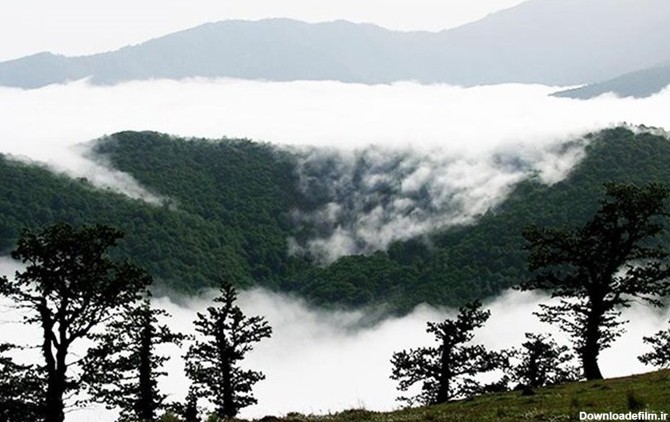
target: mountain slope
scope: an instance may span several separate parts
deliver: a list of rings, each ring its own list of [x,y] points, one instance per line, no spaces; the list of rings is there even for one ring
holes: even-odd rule
[[[0,157],[0,251],[10,251],[21,229],[64,220],[74,223],[97,222],[118,226],[128,234],[117,254],[133,259],[153,273],[163,283],[188,293],[219,282],[219,275],[243,285],[260,285],[275,290],[294,293],[319,306],[359,306],[384,303],[392,311],[404,312],[423,302],[439,305],[459,305],[465,301],[495,295],[527,276],[521,229],[528,224],[556,225],[582,223],[594,213],[602,196],[602,183],[610,181],[641,183],[657,181],[670,185],[670,140],[646,131],[636,133],[624,127],[604,131],[587,137],[586,157],[565,180],[548,187],[533,179],[520,184],[503,204],[487,213],[476,224],[458,227],[417,239],[392,244],[389,249],[366,256],[346,256],[323,268],[306,257],[290,256],[288,238],[300,235],[291,217],[293,210],[316,210],[325,204],[301,190],[296,170],[299,157],[293,152],[244,140],[186,140],[150,132],[125,132],[97,141],[93,150],[116,168],[134,176],[143,185],[169,200],[159,207],[91,187],[85,180],[75,180],[53,174],[45,169]],[[670,233],[663,239],[670,244]]]
[[[659,92],[670,85],[670,65],[665,65],[641,70],[629,73],[610,80],[592,84],[577,88],[558,92],[552,95],[560,97],[565,97],[583,99],[590,99],[606,93],[612,93],[620,97],[630,97],[641,98],[648,97]]]
[[[472,399],[456,401],[438,405],[411,408],[385,413],[362,410],[351,410],[329,415],[307,416],[293,414],[282,418],[269,419],[278,422],[308,422],[312,421],[335,422],[380,422],[391,421],[395,422],[454,421],[494,421],[498,422],[539,421],[580,420],[580,412],[591,414],[632,414],[642,420],[645,411],[649,414],[653,414],[660,419],[662,412],[667,416],[670,411],[670,371],[666,369],[655,372],[618,378],[553,386],[539,389],[533,396],[524,396],[519,391],[483,395]]]
[[[402,80],[414,80],[424,83],[445,83],[467,85],[513,82],[573,85],[607,79],[670,59],[670,46],[665,41],[670,38],[670,3],[664,0],[625,0],[614,2],[607,0],[530,0],[513,8],[493,14],[479,21],[457,28],[436,33],[391,31],[373,25],[338,22],[310,24],[284,19],[274,19],[255,22],[229,21],[204,25],[112,52],[80,57],[65,57],[44,53],[0,64],[0,85],[31,88],[88,77],[97,84],[114,84],[122,81],[154,78],[225,77],[281,81],[296,80],[333,80],[364,83],[386,83]]]

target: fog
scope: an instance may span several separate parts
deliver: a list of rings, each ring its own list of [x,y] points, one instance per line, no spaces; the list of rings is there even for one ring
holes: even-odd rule
[[[298,175],[305,193],[322,192],[328,203],[314,211],[294,210],[296,224],[323,223],[310,239],[292,242],[294,252],[310,251],[326,260],[345,253],[382,249],[392,240],[418,235],[444,225],[466,223],[504,199],[516,183],[532,176],[550,184],[562,179],[583,156],[583,141],[563,149],[564,142],[578,139],[586,133],[624,122],[670,128],[670,90],[645,99],[619,99],[610,95],[586,101],[548,96],[560,88],[534,85],[500,85],[465,89],[446,85],[426,86],[410,83],[371,86],[325,82],[268,83],[232,80],[137,81],[112,87],[92,87],[83,81],[28,91],[0,88],[0,137],[0,151],[21,160],[35,162],[74,177],[86,177],[96,185],[155,202],[161,195],[142,187],[128,175],[109,168],[101,158],[92,156],[85,142],[122,130],[153,130],[188,137],[245,137],[293,149],[301,158]],[[424,322],[453,315],[453,310],[420,306],[403,318],[387,318],[373,325],[363,324],[374,310],[366,309],[355,312],[329,312],[312,309],[299,299],[254,289],[241,295],[241,304],[247,313],[265,315],[274,329],[273,338],[260,344],[245,363],[266,373],[268,379],[256,385],[259,405],[244,411],[244,417],[295,411],[320,413],[354,407],[382,410],[396,407],[389,360],[393,351],[428,343]],[[509,291],[488,305],[492,312],[490,324],[478,332],[477,340],[493,348],[520,345],[525,331],[552,331],[530,315],[542,297]],[[602,355],[602,369],[607,377],[645,371],[635,358],[642,350],[641,337],[667,326],[668,313],[660,314],[636,306],[624,315],[632,320],[627,333]],[[188,332],[195,312],[209,305],[207,298],[163,298],[155,302],[174,315],[171,326]],[[19,315],[5,303],[0,307],[3,339],[27,343],[39,335],[18,323]],[[186,389],[179,360],[172,361],[164,389],[180,400]],[[112,421],[113,414],[97,408],[68,413],[68,421]],[[9,274],[14,263],[1,262],[0,273]],[[325,175],[334,183],[328,187],[318,177]],[[333,161],[335,171],[323,165]]]
[[[394,351],[432,344],[432,339],[425,331],[427,321],[437,321],[456,315],[453,309],[441,309],[420,305],[407,316],[386,318],[370,325],[369,316],[375,309],[365,309],[354,312],[316,310],[299,299],[256,289],[241,293],[239,303],[247,315],[263,315],[273,328],[273,336],[259,344],[243,363],[245,367],[265,372],[267,379],[258,383],[254,390],[259,403],[242,411],[243,417],[261,417],[267,415],[282,415],[292,411],[321,414],[351,408],[365,408],[371,410],[389,410],[397,408],[395,384],[389,377],[391,370],[390,359]],[[541,323],[531,315],[546,298],[538,294],[509,291],[484,304],[492,312],[489,322],[476,333],[475,341],[493,349],[521,346],[525,332],[550,332],[559,343],[568,344],[567,338],[554,327]],[[642,342],[642,337],[667,328],[670,310],[658,311],[637,305],[623,313],[632,322],[626,325],[627,332],[600,356],[601,368],[606,378],[646,372],[652,369],[639,363],[636,357],[649,349]],[[192,323],[196,313],[210,306],[214,291],[198,297],[185,297],[175,294],[155,299],[155,306],[165,309],[172,315],[169,324],[172,329],[193,334]],[[2,341],[12,341],[22,344],[34,343],[40,336],[35,328],[22,325],[17,311],[11,308],[5,299],[0,299],[0,319],[2,323]],[[182,400],[189,386],[183,375],[182,351],[171,347],[163,350],[173,357],[167,366],[168,376],[160,381],[162,390],[170,395],[169,400]],[[116,414],[99,406],[90,406],[85,409],[69,411],[67,422],[94,421],[112,421]],[[12,274],[17,265],[3,258],[0,262],[0,274]]]
[[[588,101],[550,97],[559,87],[513,84],[467,88],[444,85],[421,85],[407,82],[388,85],[363,85],[334,82],[265,82],[224,79],[197,80],[132,82],[110,87],[89,86],[85,80],[30,91],[0,87],[0,114],[9,117],[0,120],[0,151],[19,159],[37,162],[75,177],[85,177],[94,184],[152,202],[160,201],[160,194],[141,186],[128,175],[110,168],[101,157],[91,156],[88,141],[123,130],[152,130],[188,137],[245,137],[293,149],[301,158],[298,170],[303,192],[320,196],[325,202],[315,210],[293,210],[294,222],[315,227],[309,239],[291,239],[292,252],[308,252],[327,262],[347,253],[365,253],[384,248],[392,241],[417,236],[448,225],[468,223],[503,200],[517,182],[533,176],[549,184],[562,179],[583,156],[583,142],[564,149],[564,141],[579,139],[582,134],[625,122],[670,128],[670,90],[645,99],[621,99],[607,95]]]

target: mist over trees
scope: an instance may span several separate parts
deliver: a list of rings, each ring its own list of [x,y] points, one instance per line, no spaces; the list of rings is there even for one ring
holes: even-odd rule
[[[291,217],[294,206],[308,213],[324,205],[322,196],[303,194],[297,186],[296,155],[269,145],[240,140],[187,140],[149,132],[125,132],[103,140],[94,151],[115,168],[128,173],[155,194],[172,200],[163,206],[154,206],[113,193],[96,189],[84,181],[55,175],[43,168],[0,157],[0,178],[8,182],[0,185],[0,250],[10,251],[24,227],[37,227],[63,220],[71,224],[102,223],[121,228],[126,234],[114,255],[131,259],[163,283],[181,292],[192,294],[204,287],[216,287],[222,267],[239,286],[259,286],[304,297],[310,303],[324,307],[354,307],[383,304],[397,313],[407,313],[420,303],[457,307],[474,299],[496,295],[529,276],[521,231],[528,224],[560,226],[581,224],[598,209],[595,199],[602,194],[602,183],[614,180],[644,184],[654,180],[670,184],[670,141],[642,129],[637,133],[625,127],[594,133],[575,143],[585,143],[586,156],[565,180],[549,186],[532,179],[520,183],[505,202],[478,218],[477,224],[451,228],[406,241],[392,243],[386,252],[342,257],[330,265],[317,265],[307,257],[290,254],[287,238],[305,240],[314,232],[308,227],[295,226]],[[379,195],[383,201],[393,201],[395,197]],[[660,240],[670,242],[667,231]],[[328,168],[323,162],[317,168]]]
[[[668,252],[657,240],[664,229],[664,218],[667,214],[665,205],[669,192],[665,186],[653,183],[640,187],[634,185],[609,183],[604,186],[607,195],[593,218],[581,227],[551,228],[530,226],[523,233],[528,243],[529,257],[529,268],[535,276],[521,284],[521,290],[544,289],[551,291],[552,298],[561,298],[557,305],[541,305],[541,311],[537,313],[542,321],[557,325],[571,336],[575,350],[581,359],[584,376],[590,380],[603,378],[597,362],[599,354],[621,334],[624,322],[620,318],[622,308],[629,307],[634,299],[655,307],[662,307],[662,298],[670,292],[670,268],[667,263]]]

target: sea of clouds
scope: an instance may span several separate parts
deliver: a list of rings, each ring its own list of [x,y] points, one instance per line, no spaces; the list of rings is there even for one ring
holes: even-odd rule
[[[131,176],[110,167],[104,158],[92,156],[86,142],[123,130],[152,130],[187,137],[243,137],[292,149],[299,157],[298,173],[301,188],[307,195],[319,194],[326,203],[313,210],[293,209],[294,223],[320,227],[309,239],[290,239],[293,253],[309,253],[326,262],[350,253],[366,253],[387,247],[389,243],[423,234],[448,225],[469,223],[503,200],[518,182],[532,176],[550,184],[562,179],[583,156],[583,142],[564,149],[565,141],[578,140],[584,134],[624,122],[670,128],[670,90],[645,99],[622,99],[607,95],[587,101],[549,96],[559,87],[511,84],[467,88],[445,85],[424,85],[408,82],[380,85],[345,84],[338,82],[270,82],[223,79],[192,79],[181,81],[160,80],[131,82],[109,87],[89,85],[85,80],[33,90],[0,88],[0,114],[0,151],[18,159],[36,162],[75,177],[85,177],[99,187],[112,189],[153,202],[159,202],[162,195],[139,185]]]
[[[138,184],[131,176],[109,167],[104,158],[92,156],[86,142],[123,130],[152,130],[188,137],[245,137],[290,148],[300,156],[299,179],[305,193],[325,190],[326,204],[315,210],[293,210],[296,224],[321,223],[323,230],[304,242],[292,241],[294,253],[309,251],[327,261],[345,253],[374,251],[395,240],[419,235],[445,225],[467,223],[504,199],[517,182],[533,176],[549,184],[562,179],[583,156],[583,142],[564,149],[565,141],[578,140],[586,133],[626,122],[670,129],[670,89],[645,99],[621,99],[609,95],[587,101],[550,97],[557,87],[512,84],[466,88],[443,85],[424,86],[411,82],[371,86],[333,82],[273,82],[197,79],[182,81],[154,81],[132,82],[110,87],[91,86],[84,81],[32,90],[0,88],[0,152],[19,160],[33,162],[74,177],[86,177],[98,187],[113,189],[150,202],[160,201],[162,195]],[[326,412],[359,406],[381,411],[395,407],[389,360],[393,351],[430,343],[424,324],[454,314],[454,310],[420,306],[407,316],[388,318],[371,325],[362,323],[370,309],[353,312],[329,312],[312,309],[299,299],[256,289],[241,294],[241,304],[247,313],[265,315],[274,329],[273,337],[259,345],[246,363],[268,375],[256,388],[259,405],[244,411],[244,417],[298,412]],[[564,337],[539,323],[531,314],[543,298],[534,294],[509,292],[487,304],[492,312],[491,320],[475,339],[493,348],[520,345],[525,331],[549,331],[565,342]],[[639,306],[628,310],[628,333],[602,355],[603,372],[608,377],[644,371],[635,358],[644,348],[640,338],[666,326],[669,316]],[[195,312],[208,306],[211,296],[158,298],[155,303],[173,314],[172,326],[189,332]],[[29,343],[39,334],[21,325],[19,312],[4,303],[0,308],[3,337]],[[164,387],[176,400],[186,391],[179,359],[172,360]],[[68,421],[112,421],[113,413],[97,407],[68,413]],[[2,262],[0,274],[11,274],[14,263]],[[333,183],[325,184],[317,176],[325,174]]]

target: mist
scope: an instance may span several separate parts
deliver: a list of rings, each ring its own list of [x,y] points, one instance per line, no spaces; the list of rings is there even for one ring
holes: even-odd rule
[[[86,80],[34,90],[0,88],[0,112],[9,117],[0,121],[0,152],[20,160],[34,162],[73,177],[84,177],[99,188],[110,189],[154,203],[162,201],[161,193],[139,185],[131,176],[110,167],[104,158],[91,154],[90,141],[122,130],[153,130],[185,137],[244,138],[273,143],[280,148],[289,148],[300,157],[298,168],[301,189],[308,196],[319,196],[319,207],[293,210],[294,224],[315,227],[309,238],[290,239],[292,253],[310,253],[325,263],[351,253],[367,253],[387,247],[391,242],[418,236],[449,225],[471,223],[484,212],[502,202],[517,183],[531,177],[549,184],[562,180],[583,156],[584,142],[578,142],[583,134],[625,122],[670,128],[670,89],[645,99],[621,99],[608,95],[587,101],[549,96],[560,87],[512,84],[466,88],[444,85],[421,85],[409,82],[384,85],[364,85],[333,82],[266,82],[225,79],[194,79],[181,81],[158,80],[126,83],[110,87],[89,86]],[[564,142],[577,140],[567,148]]]
[[[259,289],[241,292],[239,303],[246,315],[263,315],[274,329],[272,337],[259,343],[243,362],[244,367],[264,372],[267,379],[256,384],[254,391],[259,403],[243,410],[241,416],[247,418],[258,418],[268,415],[284,415],[290,412],[321,414],[354,408],[384,411],[398,408],[396,385],[389,377],[391,373],[390,359],[394,351],[433,344],[433,338],[425,332],[426,322],[443,320],[456,314],[456,310],[419,305],[408,315],[401,317],[388,317],[371,324],[369,317],[376,309],[363,309],[356,311],[326,311],[313,308],[300,299]],[[492,312],[488,323],[476,332],[474,341],[492,349],[520,347],[526,332],[549,333],[561,344],[569,344],[568,338],[555,327],[540,322],[532,314],[547,297],[531,292],[508,291],[488,301],[483,306]],[[659,311],[638,304],[625,311],[623,317],[632,321],[625,326],[626,333],[601,354],[600,362],[603,375],[608,378],[646,372],[653,370],[637,361],[637,356],[649,350],[641,339],[669,326],[670,309]],[[192,323],[197,313],[211,305],[216,292],[210,291],[199,296],[187,297],[175,293],[154,299],[154,305],[169,312],[172,317],[167,321],[172,329],[186,333],[194,333]],[[38,344],[39,328],[22,324],[20,314],[4,298],[0,298],[0,324],[3,333],[0,341],[22,344]],[[172,357],[166,366],[167,376],[158,381],[162,390],[169,395],[168,401],[184,400],[189,384],[184,377],[182,356],[184,351],[171,346],[160,350]],[[72,409],[65,418],[69,422],[112,422],[117,414],[99,405],[91,405],[83,409]],[[11,275],[20,265],[3,257],[0,261],[0,274]],[[39,355],[36,350],[31,354],[21,353],[20,362],[38,361]],[[79,347],[74,353],[80,354],[85,351]]]

